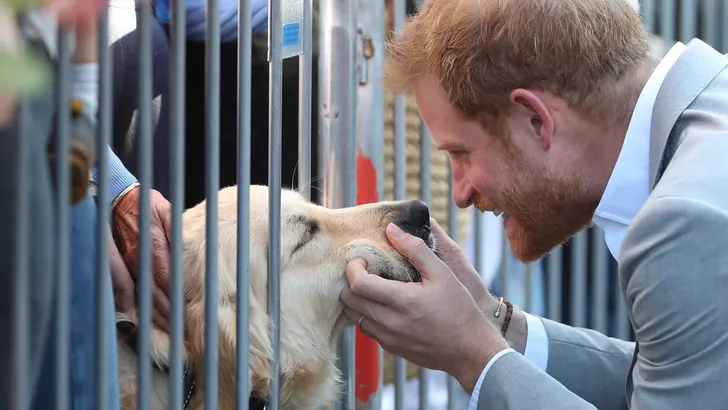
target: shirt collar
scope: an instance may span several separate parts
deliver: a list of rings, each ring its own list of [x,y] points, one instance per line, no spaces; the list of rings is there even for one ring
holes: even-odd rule
[[[678,41],[660,62],[646,83],[636,103],[625,137],[622,148],[593,219],[594,223],[605,230],[605,239],[612,255],[618,260],[620,246],[626,229],[646,201],[650,194],[649,179],[649,156],[652,114],[658,92],[668,72],[687,46]]]

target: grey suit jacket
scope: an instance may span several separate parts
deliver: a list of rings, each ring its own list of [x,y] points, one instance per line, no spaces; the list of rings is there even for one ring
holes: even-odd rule
[[[506,354],[493,364],[486,375],[479,394],[478,410],[566,409],[643,410],[707,410],[728,408],[728,260],[728,59],[699,40],[692,40],[671,69],[659,91],[653,112],[650,157],[651,195],[628,229],[623,242],[619,264],[619,279],[638,344],[606,337],[595,331],[573,328],[542,318],[550,342],[546,373],[518,354]]]

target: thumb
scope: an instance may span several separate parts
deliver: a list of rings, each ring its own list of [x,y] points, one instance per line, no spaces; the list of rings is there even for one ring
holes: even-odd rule
[[[453,251],[455,248],[460,249],[456,242],[450,237],[438,223],[434,218],[430,218],[430,225],[432,233],[435,238],[438,248],[447,253]]]
[[[423,281],[428,280],[434,280],[445,275],[449,272],[449,268],[435,254],[422,239],[407,233],[393,223],[389,223],[386,232],[389,240],[395,249],[407,258],[412,265],[419,271]]]

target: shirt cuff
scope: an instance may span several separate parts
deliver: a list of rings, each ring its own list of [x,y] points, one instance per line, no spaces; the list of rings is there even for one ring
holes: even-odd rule
[[[502,350],[495,355],[491,359],[486,365],[481,374],[473,390],[468,406],[468,410],[477,410],[477,406],[479,398],[479,394],[482,386],[483,381],[488,371],[496,361],[501,357],[509,353],[516,353],[515,349],[509,348]]]
[[[527,324],[527,337],[524,355],[525,358],[545,372],[547,367],[548,355],[548,337],[545,328],[541,319],[533,315],[523,312],[525,316]]]
[[[108,200],[110,205],[126,188],[139,181],[125,167],[121,161],[109,146],[107,147],[109,179]],[[98,168],[94,167],[92,170],[93,181],[98,185]]]

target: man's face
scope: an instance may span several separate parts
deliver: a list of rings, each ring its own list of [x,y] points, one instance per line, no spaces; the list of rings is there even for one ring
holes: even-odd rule
[[[438,147],[449,154],[454,175],[453,198],[461,209],[473,205],[481,211],[491,211],[504,216],[504,228],[515,257],[523,261],[534,261],[587,225],[599,201],[599,196],[588,190],[573,166],[563,163],[570,155],[567,150],[548,144],[546,150],[532,122],[521,118],[526,110],[516,108],[506,122],[509,135],[493,135],[485,131],[478,121],[463,118],[451,103],[437,81],[430,77],[420,80],[415,87],[415,96],[418,108]]]

